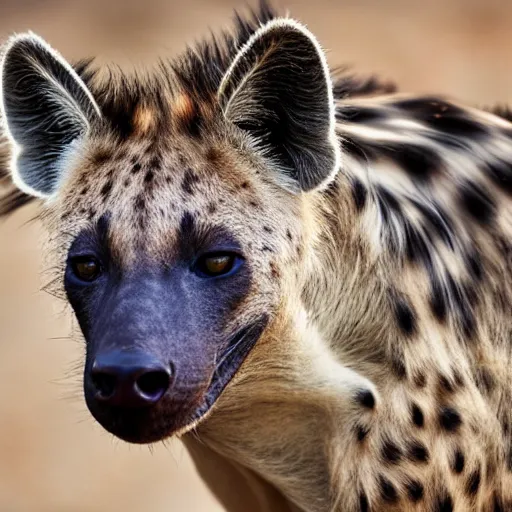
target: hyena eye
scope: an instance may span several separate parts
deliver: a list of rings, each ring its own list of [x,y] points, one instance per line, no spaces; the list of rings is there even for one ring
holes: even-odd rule
[[[97,259],[92,256],[79,256],[71,259],[71,268],[75,276],[79,279],[86,282],[92,282],[99,276],[101,272],[101,268],[100,264]]]
[[[195,273],[201,277],[215,277],[229,274],[230,273],[238,268],[242,261],[239,255],[232,253],[209,253],[200,257],[195,264],[193,269]]]

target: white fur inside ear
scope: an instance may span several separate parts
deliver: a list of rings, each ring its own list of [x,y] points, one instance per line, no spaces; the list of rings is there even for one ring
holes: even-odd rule
[[[20,154],[22,150],[21,148],[12,137],[8,129],[9,128],[5,128],[5,132],[11,144],[11,155],[10,164],[9,168],[14,185],[24,193],[28,195],[44,199],[49,199],[51,196],[43,193],[33,188],[24,181],[21,177],[18,171],[17,161]]]
[[[2,130],[7,137],[11,145],[11,151],[10,170],[13,182],[22,192],[32,196],[49,199],[56,193],[48,194],[32,186],[23,179],[19,170],[18,161],[24,150],[24,146],[31,141],[24,143],[15,139],[9,125],[9,116],[7,112],[5,101],[5,66],[11,51],[19,45],[25,43],[45,53],[58,63],[67,77],[71,79],[79,90],[83,93],[90,108],[91,113],[101,118],[101,111],[93,96],[81,78],[67,61],[41,37],[31,32],[12,36],[3,49],[0,65],[0,111]],[[75,118],[77,124],[83,126],[84,132],[89,130],[90,123],[85,112],[57,78],[34,59],[28,59],[33,69],[48,83],[48,90],[40,92],[57,105],[65,115]],[[70,147],[63,146],[60,156],[55,157],[54,167],[61,168]],[[28,68],[27,73],[32,72]]]
[[[335,129],[336,125],[335,110],[335,105],[333,93],[333,86],[330,73],[325,54],[320,44],[317,39],[304,25],[293,19],[289,18],[276,18],[261,26],[240,49],[224,76],[218,90],[217,97],[220,98],[225,92],[226,87],[232,76],[233,71],[254,45],[261,37],[277,29],[287,28],[299,32],[309,39],[315,49],[322,67],[324,80],[326,84],[329,107],[329,141],[332,146],[334,154],[334,165],[327,177],[316,187],[312,190],[324,189],[333,180],[341,165],[341,153],[340,146]],[[234,97],[243,84],[240,84],[231,96]],[[229,106],[229,99],[226,104]],[[226,107],[224,111],[226,114]]]

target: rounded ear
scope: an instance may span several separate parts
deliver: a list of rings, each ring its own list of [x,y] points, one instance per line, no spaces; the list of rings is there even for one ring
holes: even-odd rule
[[[82,80],[64,58],[49,46],[44,40],[32,33],[28,33],[13,37],[6,46],[0,66],[0,87],[2,119],[6,132],[13,145],[13,157],[11,168],[13,181],[22,191],[30,195],[47,198],[56,192],[64,171],[64,161],[80,137],[86,133],[93,119],[100,117],[100,110],[93,97]]]
[[[340,148],[335,132],[335,114],[331,80],[324,53],[316,39],[305,27],[290,19],[274,19],[261,27],[240,50],[222,81],[218,93],[219,102],[226,118],[252,135],[280,172],[283,184],[306,191],[326,185],[334,176],[340,166]]]

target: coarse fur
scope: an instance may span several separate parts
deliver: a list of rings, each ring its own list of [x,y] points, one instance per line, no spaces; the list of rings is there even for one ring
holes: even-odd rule
[[[298,23],[279,18],[264,4],[251,19],[237,18],[237,32],[203,44],[146,77],[109,74],[104,79],[89,61],[74,66],[80,88],[67,81],[67,91],[80,107],[86,100],[80,90],[83,84],[95,108],[86,103],[86,126],[77,125],[74,139],[56,138],[65,151],[47,156],[60,174],[51,176],[41,217],[49,231],[49,253],[56,271],[55,294],[65,296],[64,277],[68,252],[77,238],[107,222],[108,251],[121,269],[135,269],[182,260],[184,240],[219,226],[235,235],[251,268],[242,294],[229,307],[217,329],[233,334],[267,316],[262,333],[227,386],[200,415],[183,417],[172,429],[161,415],[145,433],[148,440],[165,429],[182,437],[204,479],[229,511],[365,512],[369,511],[494,512],[512,510],[512,387],[511,361],[512,325],[512,126],[504,109],[494,113],[463,106],[444,98],[397,94],[391,85],[372,80],[362,82],[341,71],[330,81],[322,51],[310,33]],[[292,47],[304,48],[301,57],[315,73],[301,77],[319,93],[307,96],[295,74],[280,97],[277,76]],[[31,199],[10,185],[5,156],[2,180],[7,191],[0,202],[1,214],[11,213]],[[309,114],[309,126],[276,109],[275,97],[295,114]],[[38,162],[29,175],[44,179],[46,167]],[[284,28],[284,36],[264,42],[275,28]],[[285,132],[274,131],[273,116],[278,115]],[[180,351],[193,351],[183,337]],[[310,126],[311,138],[300,129]]]

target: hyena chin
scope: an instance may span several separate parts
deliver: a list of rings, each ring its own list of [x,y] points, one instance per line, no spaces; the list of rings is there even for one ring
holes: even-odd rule
[[[144,77],[97,71],[89,61],[71,66],[41,38],[31,33],[15,36],[6,44],[1,64],[1,99],[5,152],[0,213],[5,215],[34,198],[41,202],[41,218],[49,233],[48,256],[55,273],[52,291],[70,301],[85,341],[84,392],[88,409],[104,428],[130,443],[151,443],[176,434],[185,442],[200,472],[228,511],[498,511],[512,510],[512,271],[512,125],[507,118],[435,97],[417,97],[395,93],[391,85],[340,75],[332,79],[322,50],[314,36],[300,23],[275,16],[266,4],[248,20],[237,18],[237,30],[199,46]]]

